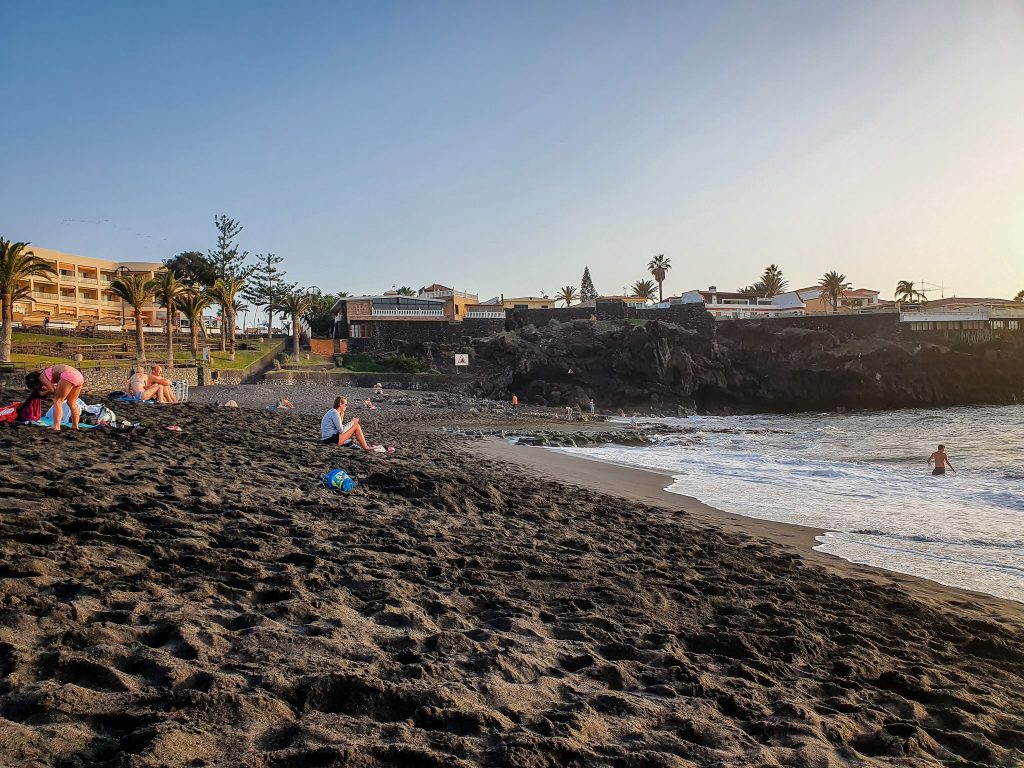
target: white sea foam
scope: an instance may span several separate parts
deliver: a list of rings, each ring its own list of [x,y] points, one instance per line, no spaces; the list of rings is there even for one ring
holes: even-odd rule
[[[665,471],[675,477],[669,491],[692,496],[716,507],[752,517],[806,525],[826,530],[816,548],[859,563],[874,565],[1024,602],[1024,406],[1007,406],[842,414],[811,414],[665,419],[657,421],[696,430],[687,434],[665,434],[657,445],[640,448],[610,446],[569,450],[596,458]],[[958,473],[934,478],[924,463],[939,441],[944,443]]]

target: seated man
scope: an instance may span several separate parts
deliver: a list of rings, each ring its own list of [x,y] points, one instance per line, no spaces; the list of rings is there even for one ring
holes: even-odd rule
[[[348,403],[346,397],[338,397],[334,402],[333,408],[327,411],[321,421],[321,438],[323,443],[342,445],[353,439],[357,442],[361,449],[365,451],[378,451],[378,446],[369,446],[361,429],[358,418],[354,419],[346,424],[343,419]]]
[[[161,403],[176,403],[177,400],[173,390],[173,382],[169,379],[162,377],[162,367],[159,365],[154,365],[151,370],[148,380],[150,387],[156,385],[160,388],[157,391],[157,400]]]

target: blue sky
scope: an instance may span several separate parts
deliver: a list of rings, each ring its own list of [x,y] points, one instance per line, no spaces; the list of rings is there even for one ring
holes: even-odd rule
[[[282,255],[293,280],[358,293],[438,282],[490,296],[553,293],[590,267],[599,291],[612,294],[641,277],[650,255],[665,252],[674,262],[666,290],[750,284],[767,263],[778,262],[795,287],[814,283],[829,268],[845,272],[855,284],[890,292],[898,279],[927,280],[960,295],[1011,295],[1024,287],[1024,6],[1021,2],[709,2],[697,3],[197,3],[0,3],[0,93],[8,115],[0,128],[0,236],[94,257],[156,260],[214,244],[213,215],[224,212],[244,223],[243,248]]]

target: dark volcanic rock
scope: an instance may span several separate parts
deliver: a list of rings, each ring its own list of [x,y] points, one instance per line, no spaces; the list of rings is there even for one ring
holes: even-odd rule
[[[787,411],[847,408],[887,408],[1016,402],[1024,400],[1024,346],[994,342],[954,347],[900,336],[896,328],[890,337],[797,327],[771,322],[717,322],[709,316],[689,327],[663,322],[580,320],[519,328],[476,342],[474,363],[480,375],[472,388],[475,394],[504,399],[514,392],[525,402],[543,405],[586,407],[591,396],[604,409],[651,408],[669,413],[694,409],[710,411]]]

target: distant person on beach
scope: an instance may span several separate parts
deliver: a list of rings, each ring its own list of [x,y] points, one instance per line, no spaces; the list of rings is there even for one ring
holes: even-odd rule
[[[512,411],[514,415],[518,415],[518,409],[519,403],[517,395],[513,393],[511,397],[511,401]]]
[[[565,408],[565,413],[567,420],[571,422],[573,419],[573,408],[568,404]]]
[[[339,395],[334,402],[333,407],[326,412],[322,418],[321,425],[321,439],[323,443],[330,444],[343,445],[353,438],[364,451],[378,451],[376,446],[371,447],[366,440],[357,417],[345,424],[344,417],[348,404],[347,398]]]
[[[369,396],[362,402],[367,410],[375,410],[376,407]]]
[[[274,406],[268,406],[268,410],[276,412],[287,411],[295,408],[294,404],[287,398],[280,398]]]
[[[595,415],[595,402],[593,398],[590,398],[589,403],[589,412],[591,416]]]
[[[383,384],[379,382],[374,385],[374,394],[379,396],[383,395]]]
[[[71,415],[71,428],[76,431],[79,427],[80,411],[78,401],[84,386],[84,377],[82,373],[70,365],[62,364],[56,364],[44,370],[40,375],[42,395],[52,395],[54,403],[53,408],[53,431],[60,431],[63,415],[63,406],[67,402]]]
[[[934,465],[932,475],[944,475],[947,467],[953,472],[956,472],[951,463],[948,456],[945,452],[945,448],[943,444],[939,444],[936,451],[932,453],[928,460],[928,466]]]

